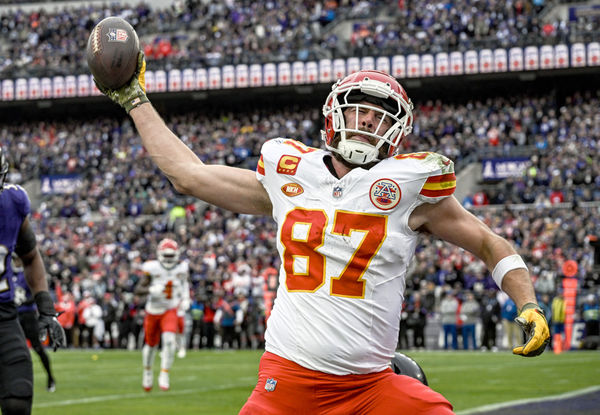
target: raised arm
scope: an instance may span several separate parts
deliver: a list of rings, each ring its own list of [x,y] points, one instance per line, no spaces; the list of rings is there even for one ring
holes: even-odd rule
[[[142,139],[143,144],[154,162],[168,178],[178,192],[194,196],[207,202],[232,211],[240,213],[270,215],[272,206],[267,192],[251,170],[243,169],[220,165],[206,165],[175,135],[169,129],[150,103],[145,103],[131,110],[130,114]]]
[[[520,311],[520,315],[517,321],[527,333],[529,338],[526,344],[512,350],[517,354],[533,356],[542,352],[546,345],[549,334],[547,323],[537,304],[534,288],[527,269],[515,250],[507,240],[494,233],[481,221],[461,206],[453,195],[435,204],[424,204],[416,208],[411,215],[409,222],[410,229],[428,232],[444,240],[470,251],[484,262],[493,275],[496,282],[500,281],[501,289],[509,295],[515,302]]]
[[[143,53],[139,53],[137,73],[128,84],[117,90],[108,89],[97,83],[98,88],[112,100],[123,107],[131,116],[141,137],[143,145],[149,153],[153,161],[169,179],[178,192],[191,195],[217,206],[239,213],[271,215],[272,206],[267,193],[256,177],[254,172],[249,170],[219,165],[205,165],[168,127],[150,103],[145,93],[145,71],[146,65]]]

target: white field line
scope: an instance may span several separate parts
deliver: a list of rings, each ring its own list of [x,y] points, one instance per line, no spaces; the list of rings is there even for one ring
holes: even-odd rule
[[[32,405],[35,408],[41,408],[67,406],[74,405],[108,401],[109,400],[132,399],[140,398],[141,399],[148,397],[150,394],[146,392],[138,392],[140,393],[118,394],[96,396],[52,402],[41,403]],[[163,397],[167,398],[176,395],[183,395],[206,392],[222,390],[239,387],[245,387],[251,385],[251,383],[238,383],[236,384],[228,384],[210,388],[210,387],[178,390],[171,390],[167,392],[158,391],[161,393],[151,395],[154,397]],[[256,378],[241,378],[249,381],[253,380],[255,382]]]
[[[600,385],[590,387],[562,394],[528,399],[524,399],[494,404],[486,405],[457,412],[456,415],[465,415],[476,414],[487,411],[497,410],[518,405],[533,403],[562,400],[598,391],[600,391]]]

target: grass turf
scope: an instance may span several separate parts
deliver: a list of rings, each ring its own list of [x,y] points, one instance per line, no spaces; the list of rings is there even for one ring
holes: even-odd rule
[[[141,351],[124,351],[63,350],[49,353],[57,383],[56,393],[45,392],[46,378],[38,357],[33,352],[35,387],[33,415],[141,415],[164,414],[224,415],[237,414],[255,385],[261,351],[189,351],[186,358],[175,360],[171,373],[171,391],[163,392],[155,385],[151,392],[145,393],[141,387]],[[600,352],[567,352],[557,355],[547,352],[536,358],[522,358],[505,351],[496,353],[423,351],[425,352],[406,352],[423,367],[431,387],[445,396],[458,412],[484,405],[521,399],[547,397],[600,384]],[[157,375],[159,360],[158,356],[155,363],[155,374]]]

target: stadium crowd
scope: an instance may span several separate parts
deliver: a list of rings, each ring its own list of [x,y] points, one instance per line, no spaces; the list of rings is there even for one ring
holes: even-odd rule
[[[220,66],[230,64],[304,61],[369,55],[376,56],[502,47],[598,41],[600,35],[598,15],[583,14],[575,21],[555,19],[550,21],[540,19],[545,1],[523,0],[503,2],[442,1],[407,1],[315,0],[298,3],[284,0],[266,2],[263,6],[250,1],[178,0],[165,9],[153,8],[143,1],[134,6],[120,3],[82,5],[76,2],[62,9],[26,11],[18,7],[3,9],[0,15],[0,51],[4,57],[0,64],[0,74],[6,77],[68,75],[87,73],[84,54],[90,29],[105,16],[121,16],[133,25],[141,39],[150,70]],[[351,26],[349,30],[343,30],[344,22]]]
[[[276,249],[276,225],[267,219],[230,213],[175,194],[167,180],[150,164],[128,119],[104,119],[94,120],[41,121],[35,124],[7,123],[2,128],[2,145],[7,147],[15,167],[10,180],[25,183],[42,175],[78,174],[82,185],[70,194],[44,194],[32,218],[57,298],[66,311],[61,317],[73,346],[106,347],[140,347],[139,338],[143,316],[143,300],[132,293],[141,275],[140,263],[155,256],[156,244],[166,235],[176,238],[183,248],[182,257],[189,261],[194,302],[188,314],[190,347],[210,347],[219,346],[223,327],[212,320],[219,309],[228,304],[246,311],[244,320],[224,319],[224,324],[235,325],[236,341],[226,347],[259,347],[279,265]],[[600,120],[597,114],[598,96],[590,92],[572,95],[560,104],[548,96],[526,96],[511,101],[501,98],[464,104],[427,102],[418,107],[414,132],[406,142],[406,152],[430,148],[458,161],[470,155],[518,155],[524,148],[531,153],[531,165],[523,176],[500,182],[487,204],[524,206],[496,210],[472,208],[494,231],[512,241],[530,266],[539,296],[552,298],[560,292],[561,267],[566,259],[578,260],[580,284],[597,298],[599,283],[594,279],[592,237],[600,233],[600,222],[596,208],[577,206],[582,202],[600,199],[600,171],[597,166]],[[424,332],[428,322],[445,322],[442,311],[448,305],[462,306],[471,292],[482,309],[492,303],[491,312],[467,318],[467,326],[502,322],[500,311],[507,298],[498,295],[495,284],[483,264],[464,251],[424,238],[417,252],[417,260],[407,282],[405,322],[399,341],[402,347],[408,347],[408,331],[412,336],[411,347],[425,347]],[[263,140],[279,136],[297,137],[310,145],[319,146],[320,115],[312,109],[285,108],[273,111],[253,110],[239,114],[185,114],[167,117],[169,125],[207,162],[254,168]],[[565,192],[561,202],[575,203],[571,210],[554,204],[553,191]],[[477,339],[475,345],[501,346],[487,329],[487,340]],[[463,326],[462,313],[454,307],[454,323]],[[448,336],[461,331],[449,325]],[[453,339],[446,348],[457,344]]]
[[[64,312],[60,317],[72,347],[141,347],[143,300],[132,293],[141,275],[141,262],[154,257],[158,240],[171,235],[183,248],[182,257],[189,261],[193,303],[188,314],[189,347],[223,347],[222,333],[233,328],[234,338],[226,347],[259,347],[276,285],[279,262],[276,252],[276,226],[270,220],[231,213],[179,196],[148,159],[129,119],[102,118],[87,122],[73,119],[0,124],[0,139],[14,163],[9,181],[25,184],[46,175],[77,175],[81,184],[69,194],[44,194],[32,218],[55,295]],[[538,20],[545,2],[525,0],[502,2],[431,2],[395,1],[269,1],[262,8],[249,1],[190,0],[174,2],[169,9],[157,10],[146,4],[75,5],[57,12],[4,9],[0,16],[1,50],[0,75],[7,77],[88,73],[83,53],[92,26],[104,17],[118,14],[132,23],[144,43],[150,69],[304,60],[380,54],[420,53],[518,45],[598,40],[598,18],[588,15],[574,22]],[[599,208],[580,205],[600,200],[600,146],[599,91],[572,94],[559,103],[553,93],[457,102],[429,101],[418,104],[413,134],[404,142],[406,153],[430,148],[455,160],[459,175],[461,163],[484,157],[528,155],[531,161],[523,176],[506,179],[463,200],[498,234],[512,241],[531,268],[539,298],[553,326],[565,321],[561,299],[561,265],[570,258],[580,263],[577,278],[590,296],[581,297],[579,316],[590,324],[589,334],[597,327],[599,287],[591,243],[600,232]],[[510,347],[511,339],[496,340],[497,331],[509,336],[512,320],[510,302],[498,292],[483,264],[459,249],[423,237],[408,283],[399,347],[436,347],[425,341],[425,327],[435,321],[443,327],[443,348],[459,348],[458,337],[463,333],[462,347]],[[240,113],[190,113],[167,116],[167,123],[204,161],[254,169],[263,140],[280,136],[296,138],[311,146],[320,147],[321,114],[313,106],[250,110]],[[245,319],[213,318],[232,308],[245,310]],[[345,38],[334,27],[346,21],[355,22]],[[473,341],[473,326],[480,327],[482,336]]]

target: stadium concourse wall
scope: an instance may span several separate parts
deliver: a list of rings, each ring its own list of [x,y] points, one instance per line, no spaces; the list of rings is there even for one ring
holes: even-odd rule
[[[600,66],[600,42],[591,42],[587,44],[581,43],[536,46],[516,47],[508,49],[487,49],[447,53],[398,55],[391,57],[369,57],[326,60],[304,62],[300,61],[246,65],[227,65],[222,67],[174,69],[167,71],[146,71],[146,86],[149,93],[222,90],[249,88],[313,85],[328,83],[362,69],[377,69],[391,74],[401,80],[405,80],[464,75],[484,75],[508,73],[527,75],[533,71],[551,71],[582,68],[592,68]],[[41,100],[96,96],[101,95],[89,74],[63,76],[2,79],[0,86],[0,101],[7,102],[31,100]]]

